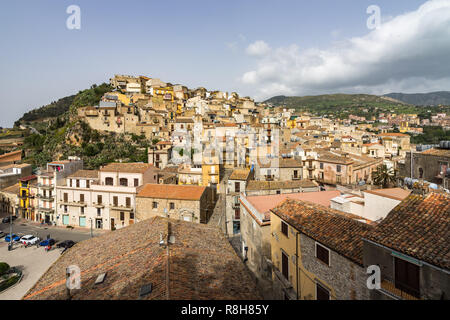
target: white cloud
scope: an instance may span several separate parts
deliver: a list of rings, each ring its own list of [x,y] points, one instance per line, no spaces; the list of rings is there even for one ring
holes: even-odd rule
[[[247,48],[246,51],[247,54],[253,56],[263,56],[268,54],[271,50],[267,43],[261,40],[260,40],[250,44]]]
[[[296,44],[273,49],[263,41],[253,42],[246,50],[247,54],[258,58],[256,68],[244,74],[241,78],[242,82],[252,87],[257,98],[265,98],[279,94],[315,94],[337,92],[355,92],[384,93],[388,91],[400,91],[411,92],[417,90],[425,91],[448,87],[450,83],[450,0],[429,0],[415,11],[387,19],[379,28],[362,37],[357,37],[341,41],[325,51],[313,48],[301,50]]]

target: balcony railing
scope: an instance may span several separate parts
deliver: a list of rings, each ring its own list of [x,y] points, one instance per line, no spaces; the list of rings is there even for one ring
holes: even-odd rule
[[[241,208],[240,207],[240,202],[235,203],[234,201],[232,204],[232,208],[235,209]]]
[[[266,181],[274,181],[274,175],[266,175],[264,176]]]
[[[301,178],[301,177],[297,175],[298,176],[292,175],[292,180],[300,180]]]
[[[396,287],[394,283],[385,279],[381,283],[381,291],[387,292],[388,294],[393,296],[397,298],[397,299],[406,300],[418,300],[420,299]]]
[[[48,189],[53,189],[54,187],[54,185],[52,184],[43,184],[39,183],[38,186],[39,188]]]
[[[38,194],[37,197],[40,199],[50,201],[54,201],[54,196]]]

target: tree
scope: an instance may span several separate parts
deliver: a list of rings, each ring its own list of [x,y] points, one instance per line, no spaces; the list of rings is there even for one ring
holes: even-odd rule
[[[376,170],[372,175],[374,184],[377,185],[381,186],[385,188],[389,187],[390,184],[394,184],[396,179],[396,175],[397,171],[392,168],[388,168],[384,163],[383,165],[379,166]]]

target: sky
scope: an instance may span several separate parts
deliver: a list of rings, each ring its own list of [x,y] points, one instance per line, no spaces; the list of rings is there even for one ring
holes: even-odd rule
[[[334,93],[363,93],[382,94],[392,92],[411,93],[450,90],[450,0],[369,0],[317,0],[313,1],[291,0],[266,1],[262,0],[217,1],[211,0],[173,1],[131,0],[126,1],[82,0],[41,0],[25,1],[3,1],[0,8],[0,127],[10,127],[23,113],[97,84],[108,81],[115,74],[145,75],[173,83],[180,83],[192,88],[202,86],[212,90],[234,91],[261,101],[275,95],[304,95]],[[71,14],[66,11],[71,4],[80,7],[80,29],[68,29],[66,23]],[[380,20],[376,19],[376,11],[368,10],[373,4],[379,8]]]

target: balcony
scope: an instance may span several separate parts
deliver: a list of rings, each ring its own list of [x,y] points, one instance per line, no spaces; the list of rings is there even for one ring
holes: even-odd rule
[[[39,182],[38,186],[39,188],[46,189],[53,189],[54,187],[54,185],[52,184],[40,184]]]
[[[301,177],[298,175],[292,175],[292,180],[301,180]]]
[[[54,212],[54,208],[48,208],[42,207],[38,207],[38,212],[48,213],[53,214]]]
[[[37,198],[42,199],[40,200],[53,201],[55,200],[53,195],[47,195],[37,194]]]
[[[314,165],[308,165],[307,168],[309,170],[315,170],[316,168],[316,166]]]
[[[238,203],[232,203],[232,208],[235,209],[239,209],[240,207],[240,202],[236,202]]]
[[[110,207],[111,210],[123,211],[127,211],[132,212],[133,210],[134,209],[130,206],[123,206],[112,204]]]
[[[274,181],[274,175],[265,175],[264,177],[266,181]]]
[[[60,203],[58,204],[63,205],[79,207],[86,207],[87,205],[87,203],[83,202],[76,201],[72,202],[62,200],[58,202]]]
[[[395,297],[396,299],[403,300],[420,300],[420,299],[396,287],[394,283],[385,279],[381,283],[381,287],[380,291],[391,296]]]

